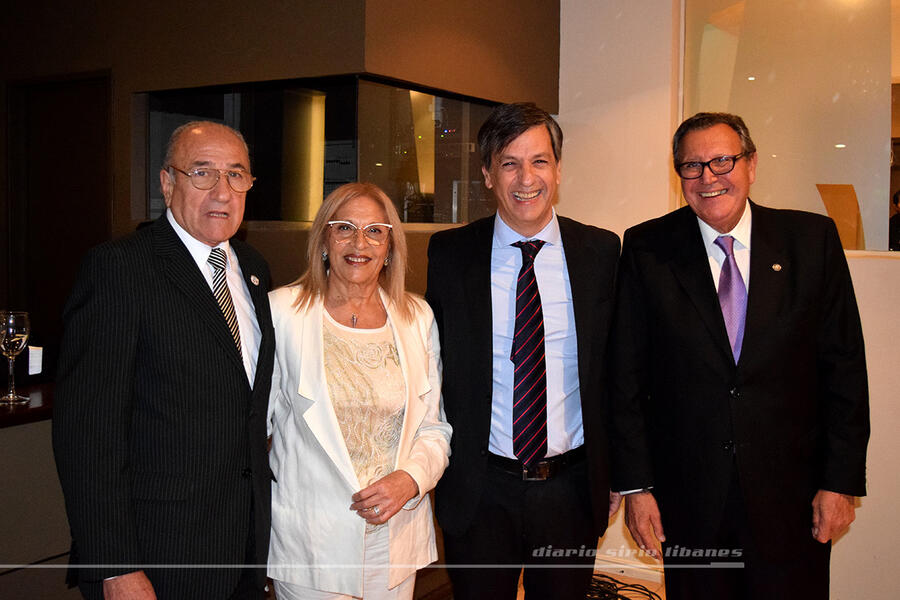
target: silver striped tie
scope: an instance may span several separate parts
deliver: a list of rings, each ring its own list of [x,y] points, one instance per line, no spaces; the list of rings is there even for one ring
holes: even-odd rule
[[[231,295],[226,280],[225,270],[226,264],[226,254],[224,249],[220,248],[213,248],[208,258],[208,262],[213,268],[213,292],[225,318],[239,353],[242,348],[239,328]]]

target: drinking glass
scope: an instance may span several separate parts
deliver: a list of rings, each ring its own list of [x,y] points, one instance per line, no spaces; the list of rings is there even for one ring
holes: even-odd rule
[[[15,390],[14,371],[14,365],[15,357],[23,351],[26,346],[30,331],[30,323],[28,313],[20,311],[0,311],[0,352],[8,359],[9,371],[9,382],[7,395],[0,397],[0,404],[16,404],[28,402],[29,397],[17,395]]]

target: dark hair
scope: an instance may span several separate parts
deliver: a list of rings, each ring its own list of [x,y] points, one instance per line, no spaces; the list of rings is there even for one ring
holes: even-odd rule
[[[501,152],[514,140],[529,129],[535,126],[542,125],[546,127],[550,136],[554,155],[558,162],[561,157],[563,134],[561,128],[551,115],[533,103],[513,103],[496,106],[478,131],[478,142],[483,168],[490,169],[493,156]]]
[[[749,130],[741,117],[732,114],[719,112],[714,113],[700,112],[682,122],[673,136],[672,149],[673,162],[676,166],[680,162],[679,149],[682,138],[689,132],[706,129],[718,124],[727,125],[737,133],[740,139],[743,153],[752,154],[756,152],[756,147],[750,135]]]
[[[892,197],[892,201],[894,205],[900,207],[900,190],[899,190],[894,193]]]

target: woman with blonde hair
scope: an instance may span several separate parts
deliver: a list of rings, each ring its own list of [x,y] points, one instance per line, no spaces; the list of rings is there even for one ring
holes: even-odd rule
[[[272,439],[270,461],[275,480],[272,489],[272,527],[268,571],[279,599],[412,598],[416,570],[438,559],[429,493],[448,464],[450,429],[441,404],[438,335],[432,312],[424,300],[405,291],[407,249],[401,221],[390,199],[373,183],[350,183],[328,194],[315,219],[309,235],[307,271],[295,282],[269,294],[276,337],[276,360],[269,406],[269,426]]]

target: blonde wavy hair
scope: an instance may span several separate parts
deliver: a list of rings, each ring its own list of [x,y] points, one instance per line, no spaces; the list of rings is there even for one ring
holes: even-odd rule
[[[386,214],[388,223],[393,226],[389,237],[388,264],[383,266],[379,274],[379,285],[387,294],[402,317],[408,321],[412,319],[415,305],[412,296],[405,290],[405,279],[408,255],[405,234],[402,222],[392,201],[376,184],[364,182],[345,184],[336,189],[325,198],[312,224],[309,235],[307,251],[308,268],[297,280],[288,285],[298,285],[302,287],[293,305],[299,310],[307,307],[314,301],[324,296],[328,286],[328,261],[322,259],[328,233],[328,223],[342,206],[353,199],[365,197],[380,203]]]

